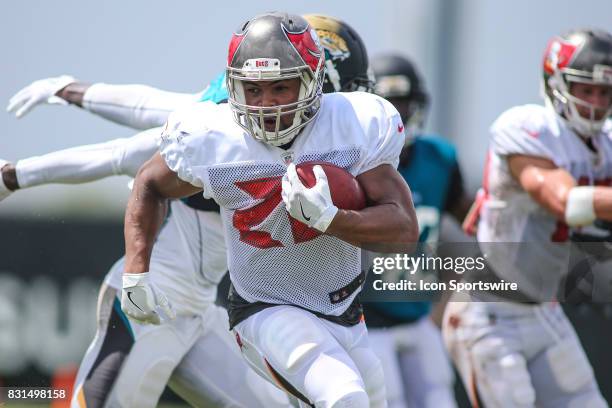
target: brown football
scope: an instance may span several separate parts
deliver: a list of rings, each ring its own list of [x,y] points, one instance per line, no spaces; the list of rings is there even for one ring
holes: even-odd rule
[[[351,173],[342,168],[327,162],[315,161],[300,163],[296,167],[297,174],[306,187],[313,187],[316,182],[314,174],[312,170],[315,165],[320,165],[326,173],[333,203],[340,209],[353,210],[360,210],[366,207],[366,200],[365,193],[358,181]]]

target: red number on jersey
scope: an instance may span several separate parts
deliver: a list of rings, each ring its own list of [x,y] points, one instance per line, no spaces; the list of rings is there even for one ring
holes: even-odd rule
[[[249,208],[236,210],[233,216],[233,226],[240,232],[240,240],[257,248],[264,249],[284,246],[280,241],[273,239],[270,233],[253,229],[265,221],[272,212],[282,202],[281,193],[282,188],[281,181],[282,177],[278,176],[235,183],[237,187],[249,194],[253,199],[260,199],[264,200]],[[320,235],[320,233],[297,220],[287,214],[290,222],[293,237],[296,244],[309,241]]]

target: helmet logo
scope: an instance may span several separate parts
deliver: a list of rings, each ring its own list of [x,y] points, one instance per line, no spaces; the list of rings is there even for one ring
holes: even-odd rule
[[[322,49],[318,38],[314,30],[310,29],[309,27],[301,33],[291,33],[283,24],[283,29],[288,39],[307,65],[311,68],[312,72],[316,72],[318,67]]]
[[[245,33],[237,34],[233,34],[229,47],[227,65],[230,66],[239,47],[244,38],[245,38],[246,32]]]
[[[553,39],[549,44],[545,52],[544,63],[544,71],[550,75],[557,69],[566,67],[571,60],[577,48],[577,46],[567,42],[557,39]]]
[[[278,59],[270,58],[255,58],[246,60],[243,66],[242,70],[248,77],[257,78],[265,78],[266,76],[270,76],[275,77],[279,75],[280,71],[280,62]]]
[[[351,54],[345,40],[335,32],[327,30],[320,29],[316,31],[321,41],[322,46],[332,60],[336,60],[343,61],[348,58],[349,58]]]

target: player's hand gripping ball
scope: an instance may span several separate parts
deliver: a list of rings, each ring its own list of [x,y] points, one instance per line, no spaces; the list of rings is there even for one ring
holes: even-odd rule
[[[321,232],[325,232],[339,209],[358,210],[365,208],[366,202],[365,194],[358,181],[347,171],[330,163],[322,162],[306,162],[298,165],[290,164],[282,181],[282,197],[291,216],[297,220]]]

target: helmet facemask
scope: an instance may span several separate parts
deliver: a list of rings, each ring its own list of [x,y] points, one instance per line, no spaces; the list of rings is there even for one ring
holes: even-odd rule
[[[404,124],[405,128],[405,132],[406,136],[405,145],[409,145],[413,142],[417,135],[422,134],[425,126],[425,122],[427,115],[427,103],[422,102],[418,101],[411,101],[409,108],[409,114],[407,119]]]
[[[314,76],[308,66],[286,69],[278,69],[269,71],[257,70],[249,70],[246,66],[250,61],[245,62],[245,68],[241,70],[233,68],[227,68],[227,84],[230,104],[232,108],[236,122],[257,140],[276,146],[280,146],[289,143],[299,132],[305,126],[311,121],[319,110],[324,70],[321,62]],[[244,90],[244,82],[276,81],[294,78],[300,78],[300,86],[298,98],[294,103],[267,107],[247,104]],[[281,116],[295,114],[292,123],[287,129],[282,129]],[[271,118],[275,119],[275,130],[267,131],[265,127],[265,120]]]
[[[330,92],[352,92],[357,91],[369,93],[373,93],[374,91],[375,78],[371,68],[368,68],[365,75],[359,75],[355,76],[343,84],[341,82],[341,76],[336,66],[338,63],[342,63],[342,61],[337,62],[333,61],[331,57],[327,54],[325,63],[326,69],[326,79],[334,90]]]
[[[568,69],[556,69],[547,81],[549,90],[547,94],[556,110],[581,137],[592,137],[598,135],[603,127],[605,122],[612,114],[612,102],[605,108],[600,107],[583,100],[573,95],[570,90],[573,83],[580,83],[592,85],[600,85],[612,87],[612,79],[605,80],[601,81],[601,76],[584,71],[580,71]],[[587,117],[583,116],[580,112],[579,107],[589,112]],[[612,67],[607,67],[612,73]],[[598,110],[602,113],[598,115]]]

